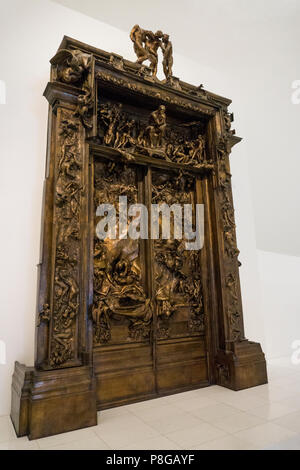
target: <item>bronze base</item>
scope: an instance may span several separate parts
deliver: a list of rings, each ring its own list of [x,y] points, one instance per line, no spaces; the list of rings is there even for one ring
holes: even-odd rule
[[[97,425],[96,393],[95,380],[90,367],[85,366],[49,371],[39,371],[16,362],[12,385],[12,397],[11,418],[18,437],[28,435],[29,439],[36,439],[82,428]],[[245,340],[233,344],[233,351],[225,353],[221,351],[217,358],[217,384],[236,391],[267,383],[267,373],[265,357],[260,344]]]
[[[11,418],[18,438],[27,434],[30,440],[35,439],[96,425],[97,421],[95,386],[95,381],[90,367],[86,366],[48,371],[39,371],[16,362],[12,385],[12,399]]]
[[[259,343],[244,340],[239,342],[233,343],[232,351],[226,352],[219,352],[217,359],[217,368],[218,372],[217,379],[217,384],[236,391],[256,386],[265,384],[268,382],[265,356]]]

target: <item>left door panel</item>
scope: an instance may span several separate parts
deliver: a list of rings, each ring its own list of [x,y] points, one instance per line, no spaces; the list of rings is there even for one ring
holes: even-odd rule
[[[98,408],[105,408],[131,401],[150,397],[155,394],[155,380],[153,366],[152,326],[153,308],[147,288],[146,249],[146,240],[135,240],[126,236],[126,230],[133,217],[127,217],[125,204],[130,205],[144,202],[145,184],[145,173],[143,169],[133,165],[129,165],[104,159],[95,159],[94,164],[94,206],[95,224],[94,253],[94,299],[92,312],[94,328],[94,363],[97,380]],[[96,233],[102,229],[113,232],[104,239],[99,239]],[[110,218],[106,218],[106,226],[101,215],[106,216],[108,207],[98,208],[102,204],[111,204]]]

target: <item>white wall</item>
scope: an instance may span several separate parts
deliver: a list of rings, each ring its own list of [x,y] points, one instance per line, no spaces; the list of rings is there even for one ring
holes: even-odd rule
[[[205,85],[228,95],[232,98],[241,133],[247,140],[250,180],[253,197],[257,244],[259,249],[300,256],[300,245],[298,239],[300,228],[300,217],[290,217],[291,213],[300,213],[300,186],[297,179],[300,169],[299,156],[299,121],[300,105],[291,104],[292,83],[300,77],[300,0],[188,0],[183,4],[182,0],[153,0],[149,2],[138,0],[106,2],[95,0],[53,0],[126,31],[130,30],[134,21],[147,29],[160,30],[170,33],[175,51],[198,62],[201,73],[197,78]],[[202,63],[218,72],[212,77],[201,68]],[[281,230],[288,225],[291,230]],[[178,70],[175,61],[174,74]]]
[[[135,60],[128,34],[47,0],[12,0],[1,2],[0,33],[1,60],[0,79],[5,81],[7,92],[6,105],[0,105],[0,142],[1,148],[0,189],[1,230],[0,235],[1,262],[0,275],[0,339],[7,343],[7,365],[0,365],[0,415],[8,413],[10,406],[10,384],[14,361],[18,360],[29,365],[33,363],[34,318],[36,291],[36,266],[39,254],[40,217],[45,158],[47,113],[47,101],[41,97],[49,77],[49,60],[54,54],[64,34],[105,50],[117,52],[127,58]],[[232,150],[232,169],[239,244],[242,264],[241,273],[245,322],[249,339],[263,341],[258,279],[256,268],[256,252],[253,217],[248,176],[248,144],[247,140]],[[181,79],[196,84],[204,82],[209,90],[231,96],[238,78],[207,67],[175,54],[176,73]],[[242,93],[235,93],[234,109],[238,128],[240,114],[243,109]]]
[[[262,251],[258,250],[259,272],[261,283],[261,289],[262,309],[265,320],[266,355],[270,358],[275,358],[283,356],[291,356],[293,351],[292,344],[294,340],[300,340],[300,257],[296,257]]]
[[[30,366],[33,362],[33,349],[36,290],[36,265],[39,259],[39,248],[42,190],[45,162],[47,115],[48,105],[42,95],[48,80],[50,67],[49,60],[55,53],[65,33],[93,45],[126,53],[126,46],[129,42],[125,34],[113,28],[101,24],[97,21],[45,0],[11,0],[1,2],[0,30],[1,60],[0,79],[6,81],[6,105],[0,105],[0,141],[1,149],[0,194],[1,225],[0,242],[1,257],[0,278],[0,340],[5,340],[7,352],[7,365],[0,365],[0,415],[8,413],[10,408],[10,384],[14,361],[18,360]]]

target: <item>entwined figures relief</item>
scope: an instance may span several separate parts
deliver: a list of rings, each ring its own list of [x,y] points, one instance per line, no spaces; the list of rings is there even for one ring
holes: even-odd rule
[[[154,33],[148,30],[144,30],[137,24],[133,26],[133,27],[130,33],[130,38],[133,43],[134,51],[137,56],[137,63],[142,65],[144,61],[149,60],[152,76],[156,78],[158,65],[158,49],[161,48],[163,55],[163,70],[167,80],[172,77],[173,55],[172,43],[169,39],[169,35],[165,34],[161,31]]]

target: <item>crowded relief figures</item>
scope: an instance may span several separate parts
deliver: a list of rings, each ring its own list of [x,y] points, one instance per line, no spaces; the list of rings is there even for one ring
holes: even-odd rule
[[[157,77],[158,57],[158,49],[161,48],[163,55],[163,70],[167,80],[172,76],[173,54],[171,41],[169,39],[169,35],[161,33],[163,32],[158,30],[155,34],[151,31],[141,29],[139,25],[135,25],[130,32],[130,37],[133,43],[134,50],[137,57],[137,63],[141,64],[148,59],[150,63],[150,69],[153,77]]]
[[[166,105],[161,105],[142,120],[134,119],[123,107],[122,103],[114,103],[106,102],[99,105],[99,136],[103,144],[117,149],[128,159],[136,153],[164,159],[167,161],[197,167],[204,167],[211,168],[212,162],[207,160],[205,136],[199,133],[192,138],[185,133],[176,132],[170,129],[167,124]]]

